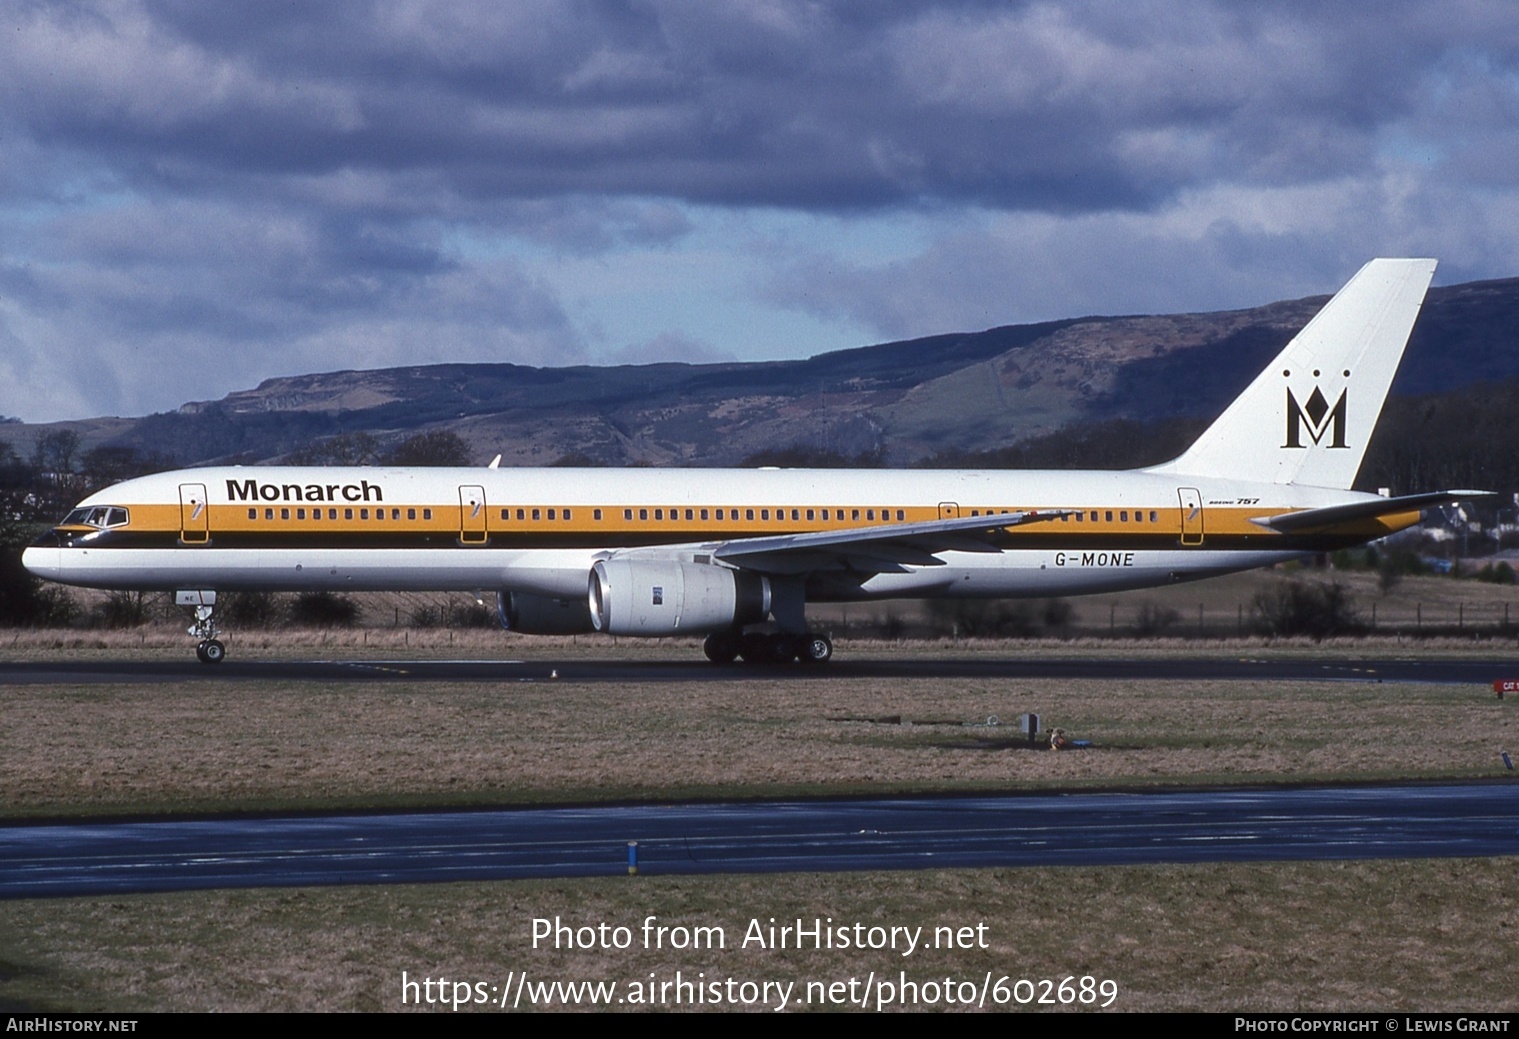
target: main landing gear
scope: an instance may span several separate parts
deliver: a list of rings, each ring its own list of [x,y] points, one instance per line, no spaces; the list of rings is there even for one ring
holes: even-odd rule
[[[226,647],[218,638],[219,631],[214,619],[215,591],[204,590],[200,591],[180,591],[176,593],[176,605],[193,608],[195,620],[187,633],[200,640],[196,649],[197,658],[204,664],[219,664],[226,657]]]
[[[708,660],[718,664],[728,664],[739,658],[750,664],[785,664],[795,661],[811,665],[819,665],[829,662],[833,653],[833,645],[828,635],[812,632],[797,634],[778,632],[743,632],[729,630],[711,634],[706,638],[703,648]]]

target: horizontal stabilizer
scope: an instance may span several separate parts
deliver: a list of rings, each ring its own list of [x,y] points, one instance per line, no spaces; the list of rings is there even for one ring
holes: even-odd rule
[[[1492,492],[1473,490],[1452,490],[1376,499],[1280,514],[1275,516],[1252,518],[1252,523],[1285,533],[1322,529],[1398,513],[1408,512],[1429,507],[1494,496]]]

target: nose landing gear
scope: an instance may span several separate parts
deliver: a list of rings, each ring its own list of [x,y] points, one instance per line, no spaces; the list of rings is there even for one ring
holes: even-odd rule
[[[199,640],[196,650],[197,657],[203,664],[218,664],[226,657],[226,646],[217,638],[219,631],[214,619],[216,592],[212,590],[178,591],[176,595],[176,605],[193,608],[195,621],[186,632]]]

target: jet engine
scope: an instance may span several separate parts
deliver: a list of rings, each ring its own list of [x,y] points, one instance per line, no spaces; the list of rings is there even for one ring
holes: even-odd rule
[[[771,590],[767,577],[713,565],[614,558],[597,562],[590,573],[588,593],[589,618],[596,631],[615,635],[652,636],[707,633],[765,620],[771,609]]]
[[[578,599],[568,599],[523,592],[502,590],[498,592],[498,615],[504,629],[520,633],[536,635],[589,633],[594,630],[586,602]]]

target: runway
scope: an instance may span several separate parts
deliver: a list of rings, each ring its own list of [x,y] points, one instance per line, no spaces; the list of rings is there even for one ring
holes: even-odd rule
[[[837,679],[923,678],[1138,680],[1297,681],[1405,682],[1489,685],[1499,678],[1519,678],[1519,661],[1497,657],[1486,659],[1257,659],[1245,657],[1114,658],[986,657],[971,654],[929,658],[839,658],[825,667],[716,666],[701,660],[636,661],[572,658],[553,660],[387,660],[229,661],[215,666],[201,665],[188,655],[184,661],[50,661],[0,664],[0,685],[279,681],[314,682],[534,682],[703,683]]]
[[[1336,859],[1497,856],[1519,854],[1519,785],[1499,782],[1362,787],[927,798],[880,800],[619,806],[260,819],[0,827],[0,898],[23,898],[238,887],[430,882],[545,877],[628,876],[629,842],[635,842],[640,875]]]

